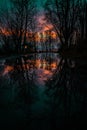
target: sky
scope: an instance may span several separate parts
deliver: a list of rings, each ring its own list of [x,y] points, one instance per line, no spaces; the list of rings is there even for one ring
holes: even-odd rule
[[[43,10],[43,7],[46,1],[47,0],[37,0],[37,5],[38,9]]]
[[[44,21],[44,11],[43,7],[46,1],[47,0],[35,0],[36,7],[38,12],[39,13],[35,15],[37,15],[37,20],[38,24],[37,25],[38,27],[36,28],[40,29],[41,28],[40,32],[41,31],[45,30],[44,31],[51,29],[49,28],[53,28],[51,27],[53,26],[49,25],[46,26],[47,23],[45,19]],[[0,8],[3,8],[5,11],[5,8],[8,8],[9,10],[10,6],[10,0],[0,0]],[[32,0],[32,1],[33,1],[34,0]]]
[[[35,0],[35,1],[37,4],[38,9],[42,10],[43,8],[43,6],[46,1],[47,0]],[[0,0],[0,6],[1,6],[5,8],[6,4],[8,7],[10,4],[9,0]],[[81,0],[83,1],[87,1],[87,0]]]
[[[44,21],[45,17],[44,12],[44,7],[43,9],[45,2],[48,0],[34,0],[36,5],[36,9],[37,7],[38,14],[36,14],[37,16],[38,26],[37,24],[38,28],[38,29],[42,28],[41,31],[45,30],[44,31],[54,28],[53,27],[50,23],[49,25],[48,23],[45,19]],[[10,4],[10,0],[0,0],[0,8],[1,8],[5,9],[7,6],[9,10]],[[84,0],[82,1],[87,1],[85,0]],[[32,0],[32,1],[33,1],[33,0]]]
[[[35,0],[38,10],[43,10],[43,5],[45,4],[46,0]],[[6,5],[8,8],[10,5],[10,4],[9,0],[0,0],[0,7],[4,7],[5,9]]]

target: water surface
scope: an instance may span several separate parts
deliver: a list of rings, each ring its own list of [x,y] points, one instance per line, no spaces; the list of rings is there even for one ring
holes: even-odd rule
[[[80,125],[84,125],[86,124],[87,114],[87,95],[86,97],[87,91],[87,62],[83,60],[79,59],[63,59],[59,54],[53,53],[46,53],[48,54],[42,53],[44,54],[36,54],[26,55],[18,57],[1,59],[0,62],[0,114],[1,126],[11,127],[12,125],[27,128],[32,130],[35,129],[50,130],[51,128],[55,129],[59,129],[63,127],[68,128],[70,124],[71,126],[72,124],[73,129],[76,124],[78,128]]]

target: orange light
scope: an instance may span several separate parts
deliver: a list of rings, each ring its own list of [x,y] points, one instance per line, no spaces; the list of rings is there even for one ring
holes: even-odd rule
[[[58,38],[57,37],[57,36],[56,32],[52,31],[51,33],[51,37],[54,39]]]
[[[25,49],[27,49],[27,45],[25,45]]]
[[[3,75],[4,75],[12,71],[13,70],[15,69],[11,66],[6,66],[4,69]]]
[[[51,64],[51,68],[54,69],[55,69],[57,68],[57,64],[55,62]]]
[[[46,41],[49,36],[53,39],[56,39],[57,37],[57,35],[55,31],[49,31],[54,28],[53,27],[53,26],[49,24],[46,26],[45,25],[41,32],[38,32],[34,34],[32,31],[32,33],[28,32],[26,32],[27,41],[34,41],[38,42],[42,41]],[[13,29],[12,31],[9,29],[5,28],[1,28],[1,33],[7,36],[9,36],[13,34],[17,34],[16,33]],[[17,35],[19,36],[20,35],[20,31]],[[24,32],[23,35],[24,37]],[[26,47],[25,46],[25,48],[26,48]]]

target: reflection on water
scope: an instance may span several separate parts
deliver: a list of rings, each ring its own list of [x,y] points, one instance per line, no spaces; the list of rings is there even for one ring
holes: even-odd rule
[[[57,59],[56,55],[55,54],[55,58],[54,60],[54,56],[52,53],[50,57],[50,54],[47,55],[46,53],[46,55],[42,54],[44,55],[37,55],[25,56],[13,59],[6,60],[4,63],[3,68],[1,72],[1,76],[5,76],[3,77],[9,76],[11,79],[11,75],[16,75],[16,76],[21,73],[22,73],[23,76],[24,74],[24,80],[27,80],[28,78],[30,79],[34,79],[34,82],[37,81],[35,82],[39,81],[37,82],[41,84],[41,85],[45,83],[43,82],[49,79],[47,78],[50,78],[56,70],[57,68],[58,63],[59,65],[60,59]]]
[[[6,59],[0,61],[0,106],[2,106],[0,109],[0,115],[1,115],[0,119],[2,123],[5,123],[11,127],[11,125],[17,124],[21,127],[35,129],[50,130],[51,128],[56,129],[64,127],[69,127],[68,123],[69,124],[78,125],[77,121],[79,121],[81,125],[82,124],[86,122],[85,118],[87,117],[87,98],[86,94],[87,90],[87,80],[86,82],[87,67],[86,69],[87,64],[86,62],[78,60],[63,59],[57,54],[46,54],[42,53],[44,54],[35,54],[22,56],[8,59],[4,60]]]

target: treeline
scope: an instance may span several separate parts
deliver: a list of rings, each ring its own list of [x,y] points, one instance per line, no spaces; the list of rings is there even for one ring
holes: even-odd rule
[[[37,41],[35,40],[36,38],[37,31],[39,30],[37,24],[38,11],[36,6],[36,2],[38,1],[32,0],[10,0],[10,7],[6,9],[1,9],[0,12],[0,52],[3,53],[18,53],[32,52],[32,51],[36,52],[37,50]],[[61,49],[59,50],[64,49],[71,48],[74,46],[75,46],[81,49],[87,47],[86,43],[87,39],[87,1],[85,0],[46,0],[44,7],[45,16],[47,23],[53,26],[53,30],[55,31],[57,35],[56,43],[58,43],[60,40],[61,45]],[[39,41],[43,43],[41,43],[42,50],[52,50],[53,46],[52,42],[52,38],[49,36],[46,41]],[[42,35],[39,37],[43,39],[45,37]],[[32,41],[28,39],[33,39]],[[52,30],[48,30],[51,31],[53,31]],[[39,42],[38,45],[39,47]]]

